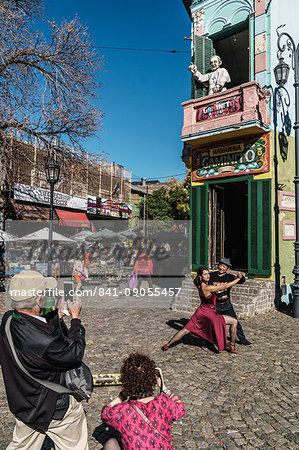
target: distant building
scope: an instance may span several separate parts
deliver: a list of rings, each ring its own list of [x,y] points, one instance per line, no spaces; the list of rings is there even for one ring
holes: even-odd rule
[[[150,195],[155,191],[167,186],[167,183],[163,182],[161,182],[158,180],[150,180],[145,182],[145,185],[148,191],[149,195]],[[132,185],[138,186],[142,186],[142,182],[138,182],[134,181],[136,182],[132,182]]]
[[[90,220],[115,218],[129,219],[131,215],[131,191],[130,187],[131,173],[122,166],[108,162],[86,152],[76,153],[59,151],[55,156],[61,168],[59,180],[55,187],[54,198],[54,218],[69,226],[90,227]],[[1,167],[2,229],[6,220],[49,220],[50,191],[45,174],[45,165],[50,159],[46,150],[20,140],[12,137],[11,148],[8,152],[5,163]]]

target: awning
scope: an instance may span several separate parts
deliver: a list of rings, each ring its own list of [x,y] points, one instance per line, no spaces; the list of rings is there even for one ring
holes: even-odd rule
[[[47,206],[36,206],[31,204],[17,203],[18,202],[12,200],[11,202],[15,212],[15,218],[18,220],[33,220],[37,221],[44,220],[49,220],[49,214],[50,208]],[[57,221],[57,217],[54,211],[53,213],[53,219]]]
[[[55,210],[59,219],[60,220],[62,225],[73,227],[77,227],[90,228],[90,223],[85,213],[83,212],[76,212],[55,208]]]

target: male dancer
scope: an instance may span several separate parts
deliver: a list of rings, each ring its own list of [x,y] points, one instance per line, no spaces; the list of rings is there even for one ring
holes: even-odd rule
[[[232,266],[229,258],[222,258],[219,262],[218,268],[218,272],[210,272],[210,283],[214,285],[226,283],[230,282],[236,278],[236,276],[241,279],[238,284],[242,284],[245,282],[245,278],[240,271],[235,275],[227,273]],[[216,306],[216,310],[219,314],[226,315],[237,318],[235,311],[232,304],[230,300],[230,288],[217,292]],[[238,320],[237,331],[237,336],[241,345],[252,346],[251,342],[247,340],[243,331],[242,327]]]

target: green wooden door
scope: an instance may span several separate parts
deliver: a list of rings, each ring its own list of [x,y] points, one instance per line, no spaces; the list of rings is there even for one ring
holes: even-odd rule
[[[208,38],[200,36],[194,36],[194,63],[202,74],[205,74],[210,68],[210,60],[213,55],[215,55],[215,51],[213,45],[213,41]],[[208,89],[204,87],[204,85],[194,80],[192,75],[192,93],[191,98],[200,98],[208,94]]]
[[[193,186],[191,189],[191,239],[192,245],[191,250],[192,266],[192,270],[197,270],[199,266],[207,266],[208,262],[208,187],[206,184],[201,186]]]
[[[248,273],[252,275],[258,275],[271,276],[271,180],[251,180],[248,184]]]

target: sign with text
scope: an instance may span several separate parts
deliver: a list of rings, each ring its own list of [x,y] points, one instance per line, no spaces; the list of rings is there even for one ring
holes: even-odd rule
[[[228,99],[222,102],[218,102],[201,107],[196,110],[196,122],[201,122],[206,120],[213,119],[218,117],[232,114],[242,110],[242,96],[238,95]]]
[[[295,193],[293,192],[279,191],[279,206],[280,210],[295,211]]]
[[[202,149],[197,149],[193,150],[192,159],[192,181],[200,181],[209,178],[216,178],[228,176],[247,174],[254,174],[266,172],[270,171],[270,160],[269,147],[270,143],[268,134],[264,135],[255,141],[245,141],[241,143],[232,143],[224,145],[206,147]]]
[[[46,189],[16,183],[14,186],[14,200],[37,203],[50,205],[50,191]],[[63,207],[82,210],[87,211],[87,199],[58,192],[54,192],[54,197],[53,202],[55,207]]]
[[[296,225],[295,221],[283,221],[283,240],[296,240]]]

